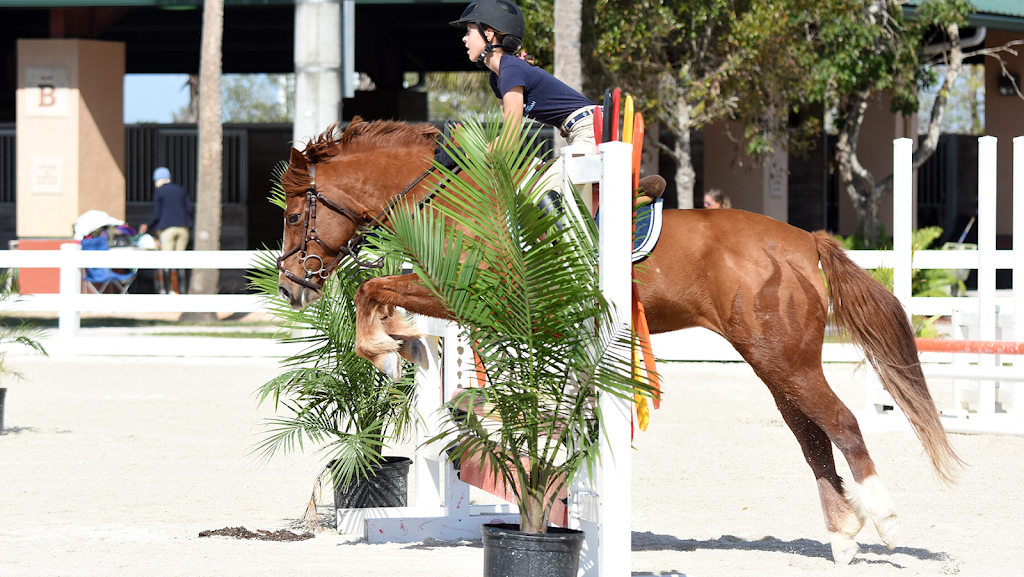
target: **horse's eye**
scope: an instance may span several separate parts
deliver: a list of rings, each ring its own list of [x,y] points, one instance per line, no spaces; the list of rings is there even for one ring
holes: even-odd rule
[[[289,225],[298,225],[301,221],[301,214],[293,214],[287,216],[287,221]]]

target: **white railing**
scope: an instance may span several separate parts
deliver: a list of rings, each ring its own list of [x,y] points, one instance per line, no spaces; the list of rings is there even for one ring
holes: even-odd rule
[[[81,313],[212,312],[246,313],[263,310],[263,299],[255,294],[178,295],[140,294],[115,295],[111,294],[82,294],[82,268],[142,269],[202,269],[247,270],[256,268],[258,262],[271,256],[263,251],[147,251],[114,249],[107,251],[81,251],[79,244],[70,242],[57,251],[38,251],[0,250],[0,269],[59,268],[59,292],[51,294],[32,294],[4,303],[6,310],[22,312],[56,312],[58,316],[57,338],[44,343],[51,354],[106,354],[236,356],[278,356],[291,354],[295,347],[284,346],[269,339],[260,339],[258,343],[248,339],[183,339],[179,337],[150,337],[141,342],[136,338],[81,338]]]

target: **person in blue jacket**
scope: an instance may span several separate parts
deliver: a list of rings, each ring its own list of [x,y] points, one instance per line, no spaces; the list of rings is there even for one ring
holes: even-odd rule
[[[154,187],[153,204],[153,215],[149,222],[141,225],[139,229],[140,233],[145,233],[151,229],[157,232],[162,250],[185,250],[190,240],[190,230],[193,225],[194,206],[188,192],[182,187],[172,182],[169,169],[165,167],[158,167],[153,174]],[[179,293],[178,271],[174,270],[170,272],[171,291],[175,294]],[[158,282],[160,293],[164,292],[163,281],[159,278]]]

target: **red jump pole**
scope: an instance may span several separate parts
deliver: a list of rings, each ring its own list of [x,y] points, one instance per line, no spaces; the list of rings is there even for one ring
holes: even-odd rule
[[[916,338],[916,344],[919,352],[975,353],[1013,355],[1024,355],[1024,342],[1004,341],[992,341],[922,338]]]

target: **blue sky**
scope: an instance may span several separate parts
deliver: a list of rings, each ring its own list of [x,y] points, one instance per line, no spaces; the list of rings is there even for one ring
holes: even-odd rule
[[[174,114],[189,103],[189,92],[186,86],[188,74],[127,74],[124,78],[124,123],[154,122],[171,124]]]

